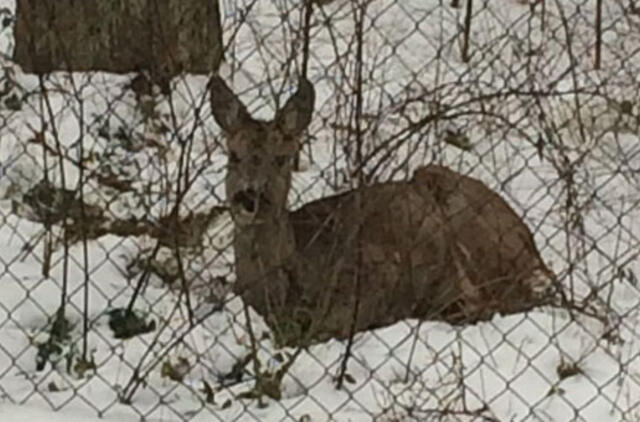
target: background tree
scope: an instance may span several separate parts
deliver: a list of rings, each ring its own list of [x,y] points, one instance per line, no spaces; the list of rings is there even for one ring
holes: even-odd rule
[[[166,81],[180,72],[205,73],[218,69],[223,56],[221,26],[218,0],[112,0],[90,1],[58,0],[17,0],[16,41],[14,59],[26,72],[40,74],[55,71],[104,71],[118,73],[146,70],[160,86],[166,85]]]

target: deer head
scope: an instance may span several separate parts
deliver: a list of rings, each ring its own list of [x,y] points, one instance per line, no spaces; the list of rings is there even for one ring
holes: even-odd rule
[[[254,224],[280,217],[286,212],[286,202],[291,182],[294,159],[300,147],[300,136],[311,120],[315,99],[313,85],[307,80],[301,77],[297,91],[276,114],[272,121],[263,121],[252,118],[244,105],[219,76],[214,76],[210,83],[211,105],[214,118],[225,133],[228,151],[228,165],[226,181],[227,196],[232,216],[238,225]]]

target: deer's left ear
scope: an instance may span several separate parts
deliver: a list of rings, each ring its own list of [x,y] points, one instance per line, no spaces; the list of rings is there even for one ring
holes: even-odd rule
[[[315,93],[313,85],[305,78],[300,78],[298,88],[296,92],[276,114],[275,121],[278,127],[286,134],[294,136],[300,135],[310,123],[314,109],[315,99]]]

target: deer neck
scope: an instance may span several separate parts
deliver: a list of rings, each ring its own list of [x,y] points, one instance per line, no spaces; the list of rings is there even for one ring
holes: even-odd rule
[[[295,248],[295,240],[292,226],[289,219],[289,214],[284,205],[274,210],[259,215],[249,223],[236,224],[234,232],[234,244],[237,280],[236,285],[237,293],[243,296],[246,302],[252,306],[263,315],[267,315],[278,312],[277,308],[283,309],[286,299],[293,267],[292,259]]]
[[[284,260],[288,259],[295,249],[295,241],[292,226],[289,220],[289,215],[287,211],[283,209],[279,214],[266,216],[248,224],[236,225],[235,232],[235,236],[236,242],[241,242],[242,248],[236,248],[237,259],[249,260],[270,267],[278,266]]]

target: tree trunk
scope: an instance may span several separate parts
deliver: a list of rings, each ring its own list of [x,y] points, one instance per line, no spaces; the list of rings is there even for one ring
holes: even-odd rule
[[[222,59],[223,45],[218,0],[17,0],[17,21],[15,31],[15,60],[26,72],[39,74],[57,71],[103,71],[121,73],[146,70],[154,77],[170,78],[181,72],[206,73],[217,70]]]

